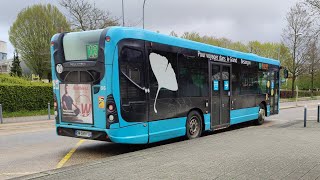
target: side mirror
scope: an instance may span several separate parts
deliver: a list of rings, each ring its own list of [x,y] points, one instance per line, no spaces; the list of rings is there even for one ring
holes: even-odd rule
[[[288,77],[288,70],[286,69],[284,69],[283,73],[284,71],[284,78],[287,79]]]

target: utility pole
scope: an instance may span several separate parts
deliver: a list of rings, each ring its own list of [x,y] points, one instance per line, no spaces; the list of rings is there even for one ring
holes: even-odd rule
[[[146,0],[144,0],[143,5],[143,30],[144,28],[144,13],[145,15],[144,10]]]

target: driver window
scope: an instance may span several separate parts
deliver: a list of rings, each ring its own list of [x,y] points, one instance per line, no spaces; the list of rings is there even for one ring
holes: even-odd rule
[[[144,100],[145,96],[145,92],[138,88],[139,85],[140,87],[144,87],[145,86],[145,82],[144,73],[145,65],[142,51],[126,47],[125,47],[121,50],[119,61],[120,59],[120,89],[121,99],[123,104],[126,104],[131,101],[137,101]],[[134,83],[136,83],[138,86],[137,87]]]

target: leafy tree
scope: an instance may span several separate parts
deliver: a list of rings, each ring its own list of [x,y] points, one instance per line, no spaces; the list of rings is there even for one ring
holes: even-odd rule
[[[21,77],[22,75],[22,69],[20,65],[20,62],[19,57],[17,52],[14,53],[14,57],[10,70],[10,76],[16,76]]]
[[[288,49],[283,43],[274,43],[270,42],[262,43],[258,41],[250,41],[248,45],[250,49],[250,53],[251,52],[260,56],[266,57],[269,58],[276,59],[281,61],[287,58],[288,54],[286,54]]]
[[[96,7],[95,3],[92,4],[86,0],[60,0],[60,5],[64,7],[69,13],[68,17],[70,22],[72,26],[72,29],[76,31],[82,30],[83,31],[88,30],[101,29],[105,28],[109,26],[115,26],[119,25],[118,18],[116,18],[112,17],[109,11],[105,11]]]
[[[184,32],[181,37],[182,38],[190,40],[199,42],[203,42],[203,40],[199,33],[195,32]]]
[[[50,40],[53,35],[62,29],[69,31],[70,27],[65,17],[58,9],[58,8],[50,4],[44,5],[39,4],[28,7],[24,9],[18,14],[17,18],[13,24],[10,28],[9,33],[9,39],[15,48],[20,53],[21,57],[28,67],[36,74],[42,77],[50,71]]]
[[[238,41],[239,42],[233,42],[230,46],[229,48],[228,46],[228,48],[239,51],[244,52],[249,52],[248,49],[248,47],[244,44]]]

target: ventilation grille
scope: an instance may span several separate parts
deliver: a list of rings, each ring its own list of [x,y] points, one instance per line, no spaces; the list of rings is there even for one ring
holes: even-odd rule
[[[91,83],[96,84],[100,82],[100,73],[93,70],[89,70],[87,71],[66,71],[62,73],[61,74],[60,76],[63,81],[63,82],[78,83]]]

